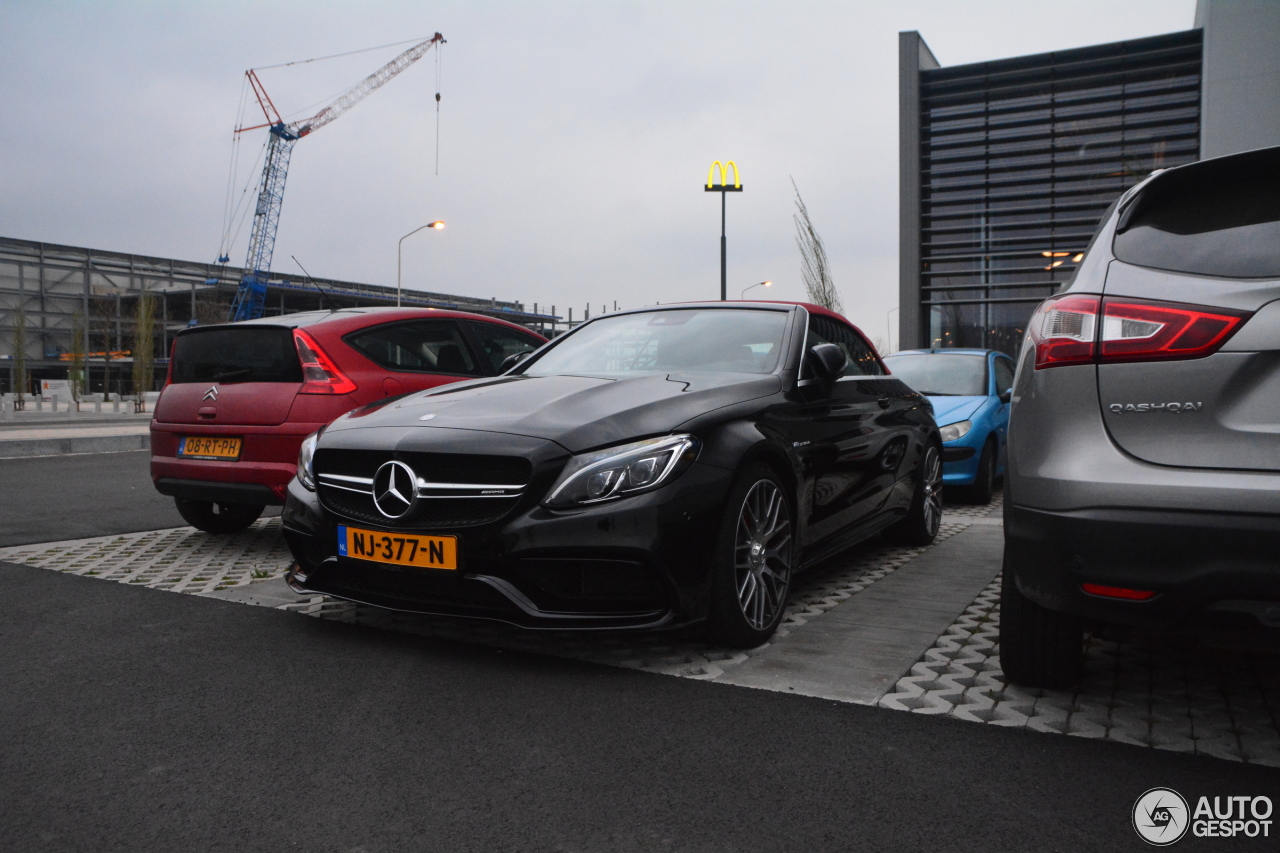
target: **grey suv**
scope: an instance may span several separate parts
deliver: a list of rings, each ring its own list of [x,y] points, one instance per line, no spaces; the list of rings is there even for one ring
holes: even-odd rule
[[[1280,152],[1280,146],[1209,160],[1155,173],[1125,194],[1105,216],[1075,276],[1058,295],[1039,305],[1030,321],[1015,379],[1007,454],[1004,572],[1001,611],[1001,661],[1013,682],[1037,686],[1067,686],[1080,675],[1084,627],[1097,620],[1166,630],[1210,611],[1226,611],[1273,628],[1280,627]]]

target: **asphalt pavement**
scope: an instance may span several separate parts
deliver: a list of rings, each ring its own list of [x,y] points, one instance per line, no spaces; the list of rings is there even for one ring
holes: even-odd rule
[[[784,693],[692,680],[386,631],[0,562],[5,608],[0,634],[0,850],[616,851],[1077,850],[1147,849],[1130,827],[1131,804],[1149,788],[1168,785],[1188,797],[1262,794],[1280,802],[1280,771],[1100,741],[1016,731]],[[154,493],[144,452],[0,460],[0,546],[181,526],[171,500]],[[1178,849],[1275,849],[1275,841],[1187,838]]]
[[[1149,787],[1170,786],[1186,796],[1277,793],[1278,771],[1115,744],[1003,730],[873,708],[412,637],[205,598],[178,595],[0,563],[0,584],[9,607],[0,625],[0,847],[13,851],[74,850],[558,851],[1097,850],[1146,849],[1129,824],[1132,802]],[[1274,842],[1242,844],[1187,836],[1179,849],[1274,849]]]
[[[185,526],[171,499],[156,492],[150,477],[148,450],[128,452],[78,454],[74,455],[0,459],[0,547],[32,543]],[[264,515],[278,514],[279,509],[271,506]]]

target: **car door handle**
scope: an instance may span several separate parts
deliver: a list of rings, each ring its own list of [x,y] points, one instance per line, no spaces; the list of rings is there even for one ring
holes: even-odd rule
[[[887,397],[883,397],[876,401],[881,409],[886,409],[890,406],[891,402],[890,398]]]

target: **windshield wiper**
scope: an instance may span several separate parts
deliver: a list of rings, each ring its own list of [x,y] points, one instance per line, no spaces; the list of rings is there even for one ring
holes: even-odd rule
[[[965,396],[963,395],[948,392],[926,391],[919,391],[920,394],[926,396]]]
[[[227,371],[216,374],[212,377],[212,381],[216,382],[251,374],[254,370],[251,368],[244,368],[235,370]]]

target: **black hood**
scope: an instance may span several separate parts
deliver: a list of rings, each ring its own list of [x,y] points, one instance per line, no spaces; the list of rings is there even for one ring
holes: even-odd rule
[[[335,421],[326,432],[377,427],[405,427],[467,429],[549,439],[573,453],[639,438],[668,433],[695,417],[720,408],[778,393],[783,385],[777,375],[711,373],[692,371],[619,379],[585,376],[514,376],[457,383],[357,410]],[[424,422],[424,415],[435,415]]]

